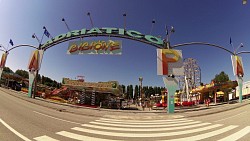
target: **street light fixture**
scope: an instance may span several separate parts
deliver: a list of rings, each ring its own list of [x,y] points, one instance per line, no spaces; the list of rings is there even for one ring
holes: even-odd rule
[[[234,51],[234,55],[236,55],[237,50],[240,48],[244,47],[242,42]]]
[[[165,43],[165,47],[169,49],[170,47],[170,39],[171,33],[172,35],[175,31],[174,27],[172,25],[169,31],[167,24],[166,26],[165,24],[166,36]],[[169,34],[169,32],[170,32],[170,33]]]
[[[247,4],[247,0],[242,0],[243,5]]]

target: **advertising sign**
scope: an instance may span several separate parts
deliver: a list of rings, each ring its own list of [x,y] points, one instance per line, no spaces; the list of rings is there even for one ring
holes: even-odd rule
[[[32,52],[31,55],[28,65],[28,70],[31,71],[35,71],[40,69],[40,65],[42,60],[43,54],[44,51],[42,50],[36,50]]]
[[[7,53],[3,53],[1,58],[0,67],[0,68],[4,68],[5,66],[6,61],[7,57]]]
[[[242,61],[242,57],[235,55],[231,55],[232,64],[233,68],[234,75],[243,77],[244,73],[243,62]]]
[[[69,46],[67,52],[67,54],[74,54],[72,55],[79,54],[99,54],[116,55],[121,55],[122,53],[122,41],[112,41],[114,40],[104,41],[98,40],[96,41],[75,41],[69,42]]]
[[[157,49],[157,74],[160,75],[174,75],[178,76],[180,75],[184,75],[184,70],[183,63],[182,52],[181,50],[165,49]]]
[[[164,45],[163,39],[159,38],[155,36],[149,35],[144,35],[141,33],[137,31],[133,30],[126,30],[122,28],[107,27],[99,28],[93,27],[95,28],[89,29],[84,28],[80,30],[75,30],[67,32],[69,33],[64,33],[54,37],[53,39],[49,39],[46,43],[41,46],[42,49],[47,49],[45,48],[50,47],[58,42],[68,41],[68,39],[73,38],[77,38],[77,37],[81,38],[84,37],[99,36],[118,37],[135,40],[149,44],[159,47],[163,47]]]

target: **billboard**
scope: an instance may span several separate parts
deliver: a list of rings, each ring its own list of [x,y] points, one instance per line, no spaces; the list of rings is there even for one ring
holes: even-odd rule
[[[157,74],[160,75],[175,75],[177,76],[184,75],[184,71],[183,62],[182,52],[181,50],[165,49],[157,49]]]
[[[5,66],[6,61],[7,57],[7,53],[3,53],[1,58],[0,67],[0,68],[4,68]]]
[[[67,52],[67,54],[73,54],[71,55],[82,54],[99,54],[116,55],[121,55],[122,53],[122,41],[112,41],[114,40],[103,41],[99,40],[95,41],[91,40],[93,41],[73,41],[69,42],[69,46]]]
[[[243,62],[242,61],[242,57],[235,55],[231,55],[232,64],[233,68],[234,75],[241,76],[243,77],[244,73]]]

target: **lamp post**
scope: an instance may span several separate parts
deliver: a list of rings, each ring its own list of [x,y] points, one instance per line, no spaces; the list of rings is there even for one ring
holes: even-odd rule
[[[242,103],[242,94],[243,80],[243,74],[242,75],[240,71],[240,73],[237,72],[238,67],[237,66],[235,74],[237,82],[238,82],[239,90],[239,103]],[[244,47],[242,43],[234,50],[234,52],[233,57],[235,58],[233,58],[234,60],[237,55],[237,53],[238,49]],[[236,66],[240,65],[236,62],[234,63],[238,64]],[[242,69],[242,73],[244,72],[243,71]],[[231,45],[233,46],[232,43]],[[242,68],[243,69],[243,65]]]
[[[167,24],[166,26],[165,24],[166,36],[165,42],[166,40],[165,44],[165,48],[170,49],[170,37],[175,31],[174,27],[172,25],[169,31]],[[170,32],[170,33],[169,34],[169,32]]]

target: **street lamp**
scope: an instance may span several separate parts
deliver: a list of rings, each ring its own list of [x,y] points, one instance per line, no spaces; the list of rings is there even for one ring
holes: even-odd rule
[[[242,0],[243,5],[247,4],[247,0]]]
[[[169,31],[167,24],[166,26],[165,24],[166,35],[165,44],[165,48],[168,48],[169,50],[170,46],[170,37],[175,31],[174,27],[172,25]]]
[[[234,51],[234,55],[236,55],[237,50],[240,48],[244,47],[242,42]]]

